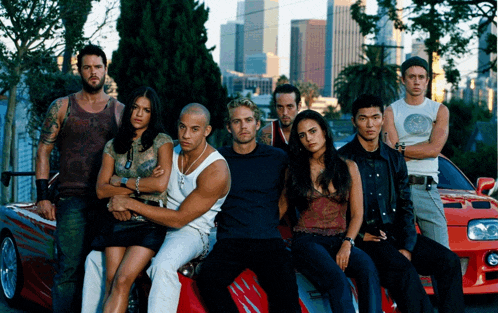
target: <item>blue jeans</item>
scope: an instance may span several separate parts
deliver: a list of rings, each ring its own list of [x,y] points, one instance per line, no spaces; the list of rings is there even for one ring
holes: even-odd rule
[[[57,259],[56,272],[52,289],[53,307],[53,311],[59,313],[71,313],[80,312],[81,308],[82,289],[84,274],[84,265],[85,259],[90,250],[90,245],[98,230],[100,225],[99,221],[104,220],[100,216],[104,211],[106,202],[89,196],[74,196],[62,198],[57,202],[56,217],[57,225],[55,233],[55,240],[57,248]]]
[[[381,313],[381,292],[378,274],[374,264],[370,257],[363,251],[355,247],[352,247],[348,265],[344,273],[335,261],[336,256],[342,244],[342,237],[338,236],[325,236],[299,232],[295,232],[292,243],[292,252],[297,269],[301,271],[308,279],[317,285],[318,289],[328,294],[330,304],[331,308],[334,313],[353,313],[355,312],[352,300],[351,288],[347,277],[354,278],[358,289],[359,301],[359,312],[364,313]]]

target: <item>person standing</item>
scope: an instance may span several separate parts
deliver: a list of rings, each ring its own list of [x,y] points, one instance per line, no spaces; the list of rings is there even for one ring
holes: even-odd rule
[[[352,103],[352,122],[358,131],[354,139],[339,150],[341,155],[356,162],[360,173],[364,192],[363,200],[364,206],[364,216],[357,242],[358,247],[367,253],[376,265],[382,286],[388,289],[402,313],[433,313],[433,308],[431,302],[422,285],[419,275],[432,275],[434,288],[438,298],[438,313],[463,313],[465,309],[463,297],[462,275],[459,257],[446,247],[427,237],[416,232],[406,164],[401,154],[379,140],[384,119],[384,107],[381,99],[376,96],[362,95]]]
[[[401,153],[405,158],[408,170],[410,187],[416,220],[423,235],[436,241],[449,248],[449,242],[447,226],[443,205],[437,188],[438,178],[438,156],[447,141],[449,130],[449,111],[446,106],[425,97],[429,79],[429,71],[427,62],[422,58],[415,56],[402,63],[401,68],[402,75],[401,80],[406,90],[405,98],[392,103],[385,111],[385,121],[383,129],[386,142]]]
[[[107,61],[105,53],[96,45],[87,45],[78,53],[77,64],[83,87],[79,92],[56,100],[50,106],[43,124],[39,141],[36,160],[37,212],[40,216],[49,220],[57,220],[55,239],[57,248],[56,263],[56,273],[52,289],[53,307],[54,313],[79,312],[81,308],[81,297],[84,272],[84,261],[90,249],[90,244],[98,229],[98,221],[103,219],[99,217],[105,207],[105,202],[100,201],[96,196],[95,187],[102,159],[102,154],[105,144],[116,135],[123,105],[105,93],[103,89],[107,72]],[[50,173],[50,155],[56,144],[60,154],[59,183],[58,188],[59,196],[54,205],[50,200],[48,194],[48,181]]]
[[[227,129],[232,135],[232,146],[223,147],[218,150],[227,160],[232,176],[232,187],[218,216],[217,241],[212,250],[202,264],[197,283],[200,294],[209,312],[213,313],[218,312],[222,313],[239,312],[230,294],[228,287],[238,275],[248,268],[255,273],[261,286],[267,295],[270,312],[281,312],[290,313],[301,312],[295,273],[292,264],[290,254],[285,245],[277,228],[280,219],[285,212],[279,208],[287,163],[287,156],[283,150],[256,142],[256,133],[260,126],[260,110],[251,100],[244,98],[237,98],[227,105],[228,112]]]
[[[279,148],[283,149],[284,151],[288,152],[288,143],[293,123],[301,107],[301,95],[299,90],[295,86],[288,84],[277,86],[273,94],[273,103],[275,107],[278,119],[272,122],[261,129],[258,140],[259,142]]]

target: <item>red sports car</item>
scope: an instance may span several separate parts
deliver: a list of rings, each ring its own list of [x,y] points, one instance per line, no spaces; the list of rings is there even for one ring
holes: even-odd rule
[[[491,189],[494,185],[494,180],[489,178],[481,178],[476,189],[459,169],[446,158],[440,157],[439,187],[447,216],[451,249],[461,257],[464,289],[465,294],[478,293],[498,293],[498,201],[483,194],[483,191]],[[0,207],[0,242],[1,246],[0,265],[0,286],[8,303],[13,305],[21,299],[28,299],[47,308],[51,308],[51,286],[53,281],[55,248],[53,236],[56,224],[37,216],[34,203],[16,203]],[[241,312],[267,312],[266,295],[258,284],[256,276],[248,270],[240,275],[230,287],[232,295]],[[195,268],[197,261],[185,265],[179,271],[182,290],[178,312],[206,312],[198,295],[195,285]],[[330,312],[327,297],[323,296],[301,273],[297,275],[302,312]],[[383,290],[383,312],[396,312],[396,307],[385,290]],[[144,298],[138,296],[139,305],[136,305],[136,299],[130,302],[129,311],[144,311]],[[289,239],[290,233],[289,228],[281,227],[281,232],[284,239]],[[428,292],[432,293],[429,277],[422,277]],[[355,304],[358,296],[353,283],[351,283]]]

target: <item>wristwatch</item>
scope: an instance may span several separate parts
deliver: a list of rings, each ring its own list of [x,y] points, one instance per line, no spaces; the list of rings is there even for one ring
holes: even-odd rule
[[[352,247],[354,247],[355,243],[353,239],[349,237],[344,237],[343,241],[349,241]]]
[[[121,182],[120,186],[126,188],[127,188],[126,183],[127,185],[127,181],[129,180],[129,178],[123,177],[121,178]]]

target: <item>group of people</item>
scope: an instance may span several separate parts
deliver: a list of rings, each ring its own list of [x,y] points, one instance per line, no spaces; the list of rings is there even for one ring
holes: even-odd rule
[[[106,94],[103,89],[107,68],[106,56],[98,46],[88,45],[79,52],[77,63],[84,88],[75,94],[55,100],[49,109],[41,133],[36,164],[37,204],[40,216],[56,221],[57,269],[52,292],[54,312],[126,312],[131,285],[146,267],[152,282],[148,302],[149,312],[177,312],[181,287],[177,271],[184,264],[197,257],[204,257],[196,283],[202,300],[209,312],[239,312],[227,287],[246,269],[252,270],[266,294],[270,312],[301,312],[295,267],[328,296],[332,312],[354,312],[348,277],[356,279],[360,312],[382,313],[380,285],[388,289],[401,312],[433,312],[432,304],[417,274],[432,276],[440,312],[464,312],[462,277],[458,256],[449,250],[445,216],[437,190],[437,156],[445,143],[448,132],[448,111],[445,106],[424,97],[429,79],[427,62],[417,56],[402,63],[402,81],[406,88],[406,96],[385,109],[379,97],[364,94],[353,102],[351,121],[358,131],[354,139],[337,151],[329,127],[323,116],[312,110],[301,110],[301,95],[297,88],[289,84],[278,86],[272,95],[278,119],[261,129],[261,112],[251,100],[239,97],[227,104],[226,128],[232,136],[232,144],[217,150],[206,141],[211,132],[210,113],[202,104],[190,103],[181,110],[177,126],[178,146],[163,129],[164,113],[155,90],[144,86],[132,92],[125,106]],[[60,153],[59,195],[54,205],[48,195],[50,153],[56,145]],[[284,216],[293,232],[291,249],[286,248],[277,227]],[[209,248],[209,234],[217,222],[216,244]],[[422,233],[417,235],[415,222]]]

